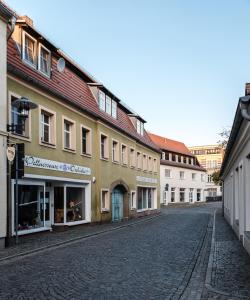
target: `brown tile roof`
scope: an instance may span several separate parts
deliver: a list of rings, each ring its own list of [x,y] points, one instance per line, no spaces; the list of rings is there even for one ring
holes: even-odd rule
[[[63,73],[58,72],[56,66],[58,57],[57,53],[52,52],[52,71],[50,79],[44,76],[34,69],[26,65],[22,60],[16,42],[11,38],[8,43],[7,56],[8,68],[8,72],[42,89],[47,92],[60,98],[65,101],[67,101],[71,104],[76,106],[85,112],[97,119],[99,119],[122,132],[133,138],[140,143],[160,153],[160,150],[150,139],[146,131],[142,137],[136,130],[129,117],[123,109],[121,105],[118,104],[117,119],[115,119],[99,109],[98,104],[91,91],[87,83],[83,78],[87,76],[79,68],[76,73],[76,66],[69,61],[66,60],[66,67]]]
[[[187,155],[191,157],[195,157],[189,150],[185,145],[184,143],[174,140],[173,140],[150,133],[149,134],[149,135],[151,139],[160,149],[168,151]]]

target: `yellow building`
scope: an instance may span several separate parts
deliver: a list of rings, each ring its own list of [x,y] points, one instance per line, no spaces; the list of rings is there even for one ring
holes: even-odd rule
[[[212,180],[212,175],[215,171],[219,171],[220,170],[223,159],[224,151],[222,148],[217,145],[206,145],[202,146],[197,146],[189,147],[189,151],[190,150],[192,154],[196,156],[201,166],[207,170],[206,191],[208,197],[212,197],[221,196],[221,187],[214,184]]]

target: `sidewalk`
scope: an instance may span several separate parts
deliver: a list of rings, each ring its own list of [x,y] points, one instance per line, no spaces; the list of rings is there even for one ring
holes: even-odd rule
[[[0,250],[0,263],[7,260],[17,258],[15,257],[28,255],[35,252],[42,251],[48,248],[57,247],[64,244],[71,243],[75,241],[93,236],[114,230],[117,230],[128,226],[132,226],[139,223],[148,221],[159,216],[160,212],[154,215],[146,216],[121,222],[98,224],[93,225],[91,224],[86,224],[73,227],[69,227],[68,230],[61,232],[50,232],[48,231],[31,235],[21,236],[19,238],[19,244],[11,247]]]
[[[223,218],[221,208],[217,212],[215,221],[214,252],[209,255],[213,255],[211,279],[211,283],[210,284],[214,291],[207,291],[207,299],[250,299],[250,257],[245,250],[240,242],[237,238],[232,229]]]

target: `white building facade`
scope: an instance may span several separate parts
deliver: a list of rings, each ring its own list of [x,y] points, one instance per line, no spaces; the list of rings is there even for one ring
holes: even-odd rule
[[[230,224],[250,255],[250,96],[241,97],[236,113],[231,134],[226,150],[221,172],[221,177],[223,181],[223,191],[224,215],[228,222]]]
[[[199,164],[196,158],[191,153],[183,143],[171,140],[152,134],[149,135],[154,142],[162,151],[162,155],[160,167],[161,195],[161,204],[166,205],[170,203],[192,203],[205,201],[206,171]]]
[[[6,100],[7,90],[7,34],[11,33],[7,32],[7,25],[12,15],[6,8],[3,4],[0,3],[0,191],[1,195],[0,200],[0,248],[4,246],[5,242],[6,233],[7,227],[7,181],[7,160],[6,156],[7,140],[6,123],[7,125],[7,104]]]

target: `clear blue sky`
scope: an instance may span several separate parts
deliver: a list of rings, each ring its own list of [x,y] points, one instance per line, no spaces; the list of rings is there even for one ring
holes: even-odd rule
[[[189,145],[216,143],[219,139],[218,134],[225,127],[231,127],[239,97],[244,94],[245,83],[250,81],[250,27],[249,23],[250,1],[246,0],[187,0],[70,0],[45,0],[41,1],[27,0],[5,0],[9,5],[19,13],[28,15],[33,19],[35,27],[45,34],[52,41],[109,88],[131,107],[147,120],[146,129],[158,134],[182,141]]]

